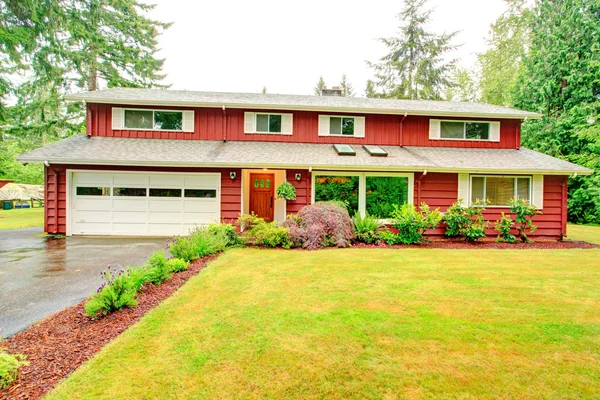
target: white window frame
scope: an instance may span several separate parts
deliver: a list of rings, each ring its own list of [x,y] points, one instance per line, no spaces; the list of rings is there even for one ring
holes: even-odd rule
[[[326,137],[343,138],[356,138],[365,139],[365,132],[366,118],[364,117],[353,115],[318,115],[319,121],[318,136]],[[354,130],[353,135],[335,134],[331,134],[331,118],[352,118],[354,121]],[[357,133],[356,129],[357,127],[357,120],[362,119],[362,132]],[[321,121],[322,118],[327,118],[327,126],[326,131],[323,131]]]
[[[283,133],[283,124],[284,114],[282,113],[271,113],[259,112],[255,112],[254,115],[254,131],[257,135],[258,134],[281,135],[286,133]],[[281,123],[280,132],[272,132],[258,131],[257,128],[257,121],[258,115],[267,115],[268,117],[272,115],[277,115],[281,117]]]
[[[195,112],[192,110],[183,110],[161,109],[154,109],[132,108],[122,108],[122,127],[118,128],[112,128],[115,129],[133,131],[146,131],[169,132],[187,132],[184,130],[185,118],[185,112]],[[176,112],[181,113],[182,121],[182,128],[178,130],[171,129],[167,129],[145,128],[131,128],[125,126],[125,113],[128,111],[151,111],[152,115],[153,127],[155,122],[154,119],[154,112]]]
[[[529,202],[533,202],[533,175],[492,175],[472,174],[469,178],[469,192],[468,203],[472,205],[472,192],[473,188],[472,179],[476,177],[482,178],[486,178],[484,181],[483,192],[484,196],[486,195],[487,177],[495,178],[514,178],[513,191],[513,197],[514,199],[517,192],[517,178],[525,178],[529,179],[529,198],[527,199]],[[508,204],[504,205],[486,205],[485,208],[509,208]],[[486,198],[479,200],[487,200]]]
[[[464,120],[442,119],[436,119],[432,118],[429,122],[429,140],[459,141],[478,142],[500,142],[500,121],[490,120]],[[484,123],[488,124],[489,130],[488,139],[472,139],[466,138],[466,123]],[[464,123],[463,138],[443,138],[441,135],[441,126],[442,122],[460,122]]]
[[[366,216],[366,177],[406,177],[408,180],[407,204],[414,204],[414,173],[379,172],[356,172],[350,171],[346,172],[342,171],[321,171],[313,171],[311,175],[311,204],[315,204],[315,178],[318,176],[355,176],[359,177],[358,198],[358,211],[363,218]],[[385,224],[389,224],[392,222],[384,218],[379,220]]]
[[[461,120],[440,120],[440,140],[448,140],[471,141],[477,141],[490,142],[492,137],[492,121],[483,121]],[[488,124],[488,139],[472,139],[466,138],[466,123],[484,123]],[[453,122],[451,123],[462,122],[463,124],[463,138],[445,138],[441,136],[441,124],[444,122]]]

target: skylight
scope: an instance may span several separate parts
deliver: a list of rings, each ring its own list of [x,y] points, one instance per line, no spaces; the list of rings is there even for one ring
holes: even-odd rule
[[[333,146],[338,155],[354,156],[357,154],[356,153],[352,146],[344,144],[334,144]]]
[[[379,146],[369,145],[363,145],[363,147],[368,154],[372,156],[384,157],[388,157],[388,153],[380,147]]]

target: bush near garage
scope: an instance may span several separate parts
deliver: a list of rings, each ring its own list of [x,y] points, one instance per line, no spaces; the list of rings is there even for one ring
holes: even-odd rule
[[[4,349],[0,349],[0,390],[7,388],[18,378],[19,374],[19,369],[21,366],[28,365],[29,363],[24,355],[20,354],[8,354]]]

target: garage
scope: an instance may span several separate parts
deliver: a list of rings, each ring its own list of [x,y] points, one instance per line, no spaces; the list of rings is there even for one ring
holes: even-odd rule
[[[191,229],[220,220],[220,173],[168,173],[88,171],[69,171],[69,216],[70,228],[66,229],[72,235],[118,235],[167,236],[187,234]]]

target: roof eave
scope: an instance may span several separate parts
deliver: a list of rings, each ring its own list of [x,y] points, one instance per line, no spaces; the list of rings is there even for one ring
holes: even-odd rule
[[[514,119],[538,119],[542,118],[542,114],[529,112],[517,113],[482,113],[429,111],[405,109],[385,109],[346,107],[296,106],[298,105],[283,105],[248,103],[209,103],[197,102],[175,101],[136,100],[112,99],[97,99],[89,98],[85,95],[71,94],[64,97],[65,101],[84,101],[88,103],[129,105],[136,106],[157,106],[188,107],[211,108],[219,108],[223,106],[227,108],[267,110],[306,111],[336,112],[370,114],[412,115],[419,116],[454,117],[489,118]]]

